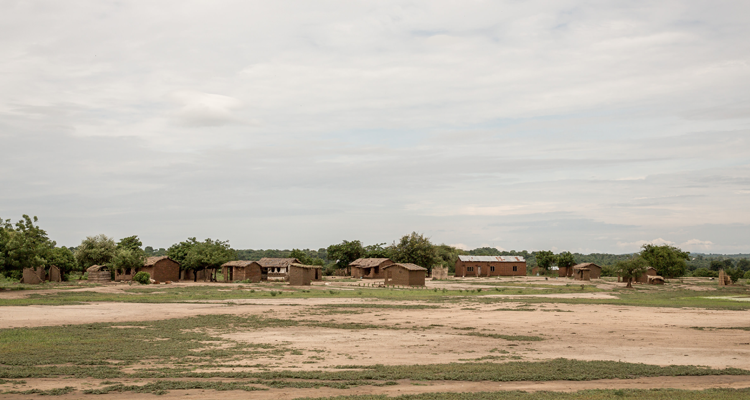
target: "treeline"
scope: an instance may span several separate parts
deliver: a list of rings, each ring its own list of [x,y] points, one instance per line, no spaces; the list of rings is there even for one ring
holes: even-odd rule
[[[88,236],[76,247],[58,247],[37,224],[38,218],[25,215],[16,224],[0,219],[0,274],[13,279],[20,279],[24,268],[48,267],[54,265],[61,269],[65,280],[73,272],[82,272],[92,265],[106,265],[112,270],[124,271],[142,266],[146,256],[168,256],[180,263],[182,270],[215,270],[223,263],[233,260],[247,260],[256,261],[262,258],[297,258],[303,263],[323,266],[326,274],[333,274],[358,258],[389,258],[397,262],[409,262],[431,269],[436,266],[447,267],[452,273],[459,255],[492,256],[522,256],[526,261],[529,272],[534,266],[548,271],[553,265],[566,266],[587,262],[602,266],[604,276],[615,276],[619,267],[637,257],[645,255],[655,265],[667,265],[666,260],[671,264],[663,270],[669,276],[715,276],[718,270],[733,271],[734,275],[750,271],[750,255],[689,254],[671,246],[646,245],[641,253],[619,255],[603,253],[586,254],[565,252],[555,254],[550,251],[502,251],[488,246],[465,251],[445,244],[434,244],[424,235],[413,232],[388,245],[384,242],[364,246],[359,240],[343,241],[318,250],[308,249],[232,249],[227,241],[208,239],[200,241],[193,237],[166,248],[144,247],[137,235],[126,237],[117,241],[105,235]]]

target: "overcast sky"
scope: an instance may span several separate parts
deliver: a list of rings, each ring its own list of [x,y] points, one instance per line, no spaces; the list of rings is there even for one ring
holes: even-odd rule
[[[400,1],[3,1],[0,21],[0,217],[16,220],[23,214],[37,215],[52,239],[65,246],[76,246],[85,236],[103,233],[117,239],[137,233],[146,245],[163,248],[192,236],[228,240],[234,248],[319,248],[345,240],[388,243],[415,230],[437,242],[468,248],[490,246],[502,249],[630,253],[648,242],[673,244],[693,252],[750,253],[750,1]]]

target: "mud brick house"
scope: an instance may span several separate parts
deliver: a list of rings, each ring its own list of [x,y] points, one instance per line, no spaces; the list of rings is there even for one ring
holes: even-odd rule
[[[468,276],[477,277],[504,276],[526,276],[526,262],[524,258],[520,256],[477,256],[459,255],[455,265],[455,277],[464,277]]]
[[[226,263],[221,266],[222,270],[222,274],[225,282],[230,282],[248,280],[252,282],[257,282],[266,281],[268,277],[267,269],[263,268],[258,262],[254,261],[231,261]]]
[[[657,276],[657,272],[655,268],[651,267],[648,267],[648,268],[644,274],[635,279],[635,282],[642,283],[649,283],[649,277],[652,276]],[[620,280],[618,276],[618,281]]]
[[[289,268],[293,263],[300,264],[302,263],[296,258],[265,258],[265,257],[256,262],[262,267],[267,269],[267,274],[268,278],[283,278],[284,280],[288,280]]]
[[[394,262],[387,258],[360,258],[349,264],[352,278],[381,279],[384,277],[382,270],[385,266],[394,264]]]
[[[47,272],[44,267],[39,267],[35,269],[31,268],[24,268],[22,272],[22,278],[21,283],[32,284],[40,284],[45,281],[56,282],[61,282],[62,280],[61,272],[57,266],[51,265],[48,272]]]
[[[111,282],[111,274],[109,270],[106,266],[94,265],[86,269],[87,274],[87,278],[89,282],[96,283],[102,283]]]
[[[385,285],[412,286],[425,286],[425,280],[427,272],[427,269],[417,265],[409,263],[394,263],[383,268],[384,277],[385,281]]]
[[[591,270],[589,268],[583,267],[578,267],[580,268],[575,268],[574,271],[575,280],[588,281],[591,279],[590,274]]]
[[[148,273],[151,279],[159,282],[174,281],[178,281],[180,277],[180,267],[178,263],[167,256],[157,256],[153,257],[149,257],[144,261],[144,266],[140,268],[120,270],[115,270],[115,281],[130,281],[136,273],[142,271]]]
[[[558,277],[569,277],[573,276],[573,266],[569,267],[558,267]]]
[[[600,279],[601,275],[602,268],[594,263],[583,263],[577,264],[573,267],[573,273],[577,280],[576,270],[585,268],[589,270],[588,274],[590,278],[585,280],[596,279]]]
[[[288,280],[290,285],[298,286],[307,285],[311,285],[311,281],[316,281],[321,279],[322,267],[315,265],[306,265],[299,263],[292,263],[289,267],[289,276]]]
[[[144,266],[139,270],[148,273],[153,280],[161,282],[170,281],[178,281],[180,274],[180,265],[178,263],[167,256],[159,256],[155,257],[148,257],[144,263]]]

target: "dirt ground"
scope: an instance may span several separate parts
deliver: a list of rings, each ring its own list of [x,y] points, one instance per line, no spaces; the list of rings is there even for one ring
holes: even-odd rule
[[[264,363],[276,369],[324,369],[338,365],[369,365],[374,364],[407,365],[473,361],[502,354],[505,359],[530,361],[563,358],[583,360],[608,360],[659,365],[700,365],[718,368],[733,367],[750,369],[750,332],[734,329],[700,330],[694,327],[727,327],[747,326],[750,321],[750,312],[669,308],[563,304],[554,303],[554,298],[573,295],[550,295],[550,303],[525,305],[520,302],[484,304],[474,302],[442,304],[361,299],[320,298],[294,299],[255,299],[192,303],[144,304],[103,302],[80,305],[4,307],[0,310],[0,328],[48,326],[79,323],[157,320],[207,314],[263,315],[279,318],[382,325],[383,329],[345,330],[299,326],[235,332],[224,336],[239,342],[281,344],[302,351],[304,355],[289,355],[281,359],[257,359],[247,364]],[[715,387],[750,387],[750,376],[710,376],[706,377],[672,377],[580,382],[433,382],[414,384],[408,381],[385,387],[365,386],[348,389],[276,389],[260,392],[221,392],[221,398],[288,399],[309,396],[331,396],[349,394],[399,394],[450,391],[544,390],[567,391],[600,388],[668,388],[701,389]],[[425,304],[429,309],[347,309],[351,312],[331,313],[317,306],[328,304]],[[70,379],[35,379],[16,390],[73,386],[84,389],[89,388],[87,381]],[[469,332],[492,334],[542,336],[542,341],[508,341],[486,337],[468,336]],[[217,391],[175,391],[161,397],[215,398]],[[106,398],[146,398],[154,395],[112,394]],[[117,291],[120,285],[79,290]],[[582,293],[577,296],[612,296],[606,293]],[[320,355],[315,362],[309,363],[310,354]],[[509,311],[520,306],[534,311]],[[1,297],[25,295],[12,293],[0,293]],[[81,398],[74,393],[60,398]]]

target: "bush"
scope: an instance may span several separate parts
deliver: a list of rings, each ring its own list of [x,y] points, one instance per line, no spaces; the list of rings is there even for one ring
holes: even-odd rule
[[[133,281],[137,282],[141,284],[149,284],[150,282],[150,274],[146,272],[142,271],[140,271],[133,276]]]
[[[692,276],[695,277],[718,277],[718,272],[716,271],[712,271],[706,268],[698,268],[693,272]]]
[[[749,279],[750,281],[750,271],[747,271],[744,275],[744,279]]]

